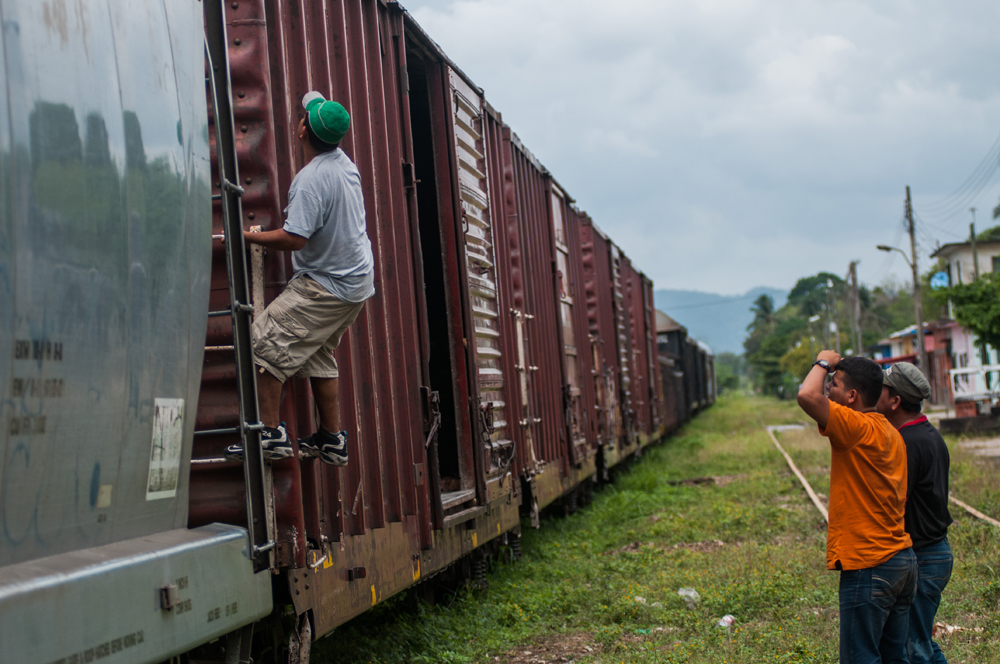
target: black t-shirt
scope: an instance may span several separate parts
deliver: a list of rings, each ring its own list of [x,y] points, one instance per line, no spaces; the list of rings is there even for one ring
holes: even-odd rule
[[[953,522],[948,509],[948,478],[950,458],[947,446],[937,429],[927,421],[925,415],[904,425],[899,431],[905,443],[908,466],[907,500],[904,521],[906,532],[911,535],[914,551],[939,542],[947,536],[947,528]]]

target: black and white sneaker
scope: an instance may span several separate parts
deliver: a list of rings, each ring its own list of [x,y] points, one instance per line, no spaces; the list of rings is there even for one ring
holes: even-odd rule
[[[336,466],[344,466],[348,465],[347,436],[347,431],[342,431],[333,435],[320,429],[309,438],[299,438],[298,443],[301,455],[303,458],[318,457],[324,462]]]
[[[289,458],[295,453],[288,437],[284,425],[280,425],[276,428],[265,427],[261,432],[261,445],[264,459],[269,460]],[[242,461],[244,457],[243,445],[238,443],[227,447],[224,452],[224,457],[230,461]]]
[[[240,442],[229,446],[225,448],[223,455],[227,461],[236,462],[242,462],[244,457],[243,445]]]

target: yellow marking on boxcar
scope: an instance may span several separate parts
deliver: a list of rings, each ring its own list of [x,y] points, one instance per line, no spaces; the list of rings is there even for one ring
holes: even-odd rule
[[[498,535],[501,534],[501,526],[499,522],[497,524],[497,531]]]
[[[419,557],[416,564],[416,568],[413,572],[413,581],[417,581],[421,575],[421,565]]]
[[[374,584],[371,586],[372,598],[372,606],[375,606],[377,602],[377,598],[376,591]]]
[[[477,533],[473,531],[472,536],[472,540],[473,548],[475,548],[478,546],[477,539]]]

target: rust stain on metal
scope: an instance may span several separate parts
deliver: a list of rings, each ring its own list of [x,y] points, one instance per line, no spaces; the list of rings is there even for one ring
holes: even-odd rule
[[[64,47],[68,44],[69,38],[68,17],[65,0],[54,0],[42,4],[42,18],[43,22],[49,30],[58,34],[62,46]]]

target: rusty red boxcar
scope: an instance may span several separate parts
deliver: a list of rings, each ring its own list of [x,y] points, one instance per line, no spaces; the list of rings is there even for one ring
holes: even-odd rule
[[[303,160],[293,131],[302,94],[315,88],[346,105],[354,120],[341,146],[360,170],[376,270],[376,292],[336,352],[343,374],[340,392],[343,425],[353,442],[350,466],[340,470],[311,459],[278,460],[261,468],[269,532],[275,544],[267,559],[312,635],[322,634],[387,597],[439,571],[498,536],[517,536],[522,510],[537,526],[539,511],[596,480],[598,467],[610,468],[658,438],[681,419],[664,402],[650,282],[591,220],[513,133],[477,87],[396,3],[356,0],[330,3],[243,0],[224,5],[236,164],[243,193],[240,210],[242,227],[279,228],[290,182]],[[190,523],[247,523],[244,468],[221,460],[221,450],[234,439],[239,416],[232,322],[221,315],[210,323],[192,469]],[[279,252],[251,252],[248,281],[256,313],[279,292],[290,274],[289,258]],[[316,420],[308,382],[292,378],[280,410],[291,436],[308,436]],[[216,244],[212,278],[211,308],[226,311],[231,287],[223,245]],[[218,189],[216,233],[222,235],[222,189]]]

